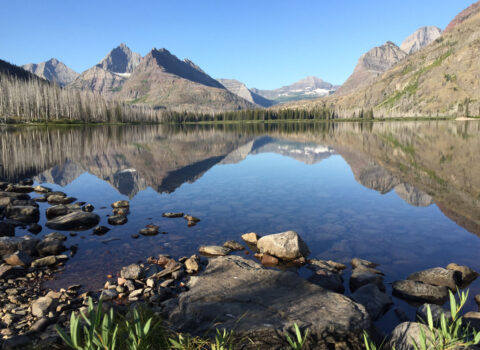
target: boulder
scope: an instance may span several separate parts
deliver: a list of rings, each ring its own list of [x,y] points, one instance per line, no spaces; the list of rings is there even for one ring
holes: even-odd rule
[[[5,214],[7,218],[13,220],[18,221],[24,223],[31,223],[38,222],[40,214],[38,207],[32,206],[8,206],[5,210]]]
[[[247,243],[251,245],[256,245],[259,239],[260,239],[259,235],[253,232],[249,233],[246,233],[241,236],[242,239]]]
[[[368,284],[361,287],[355,291],[352,295],[352,299],[357,302],[363,305],[371,316],[372,320],[377,320],[387,312],[389,308],[394,304],[390,296],[383,292],[374,284]]]
[[[55,218],[56,217],[65,215],[73,212],[77,211],[71,207],[66,206],[68,205],[59,204],[50,207],[46,209],[46,215],[47,219]]]
[[[15,234],[15,226],[11,225],[11,224],[0,221],[0,237],[10,236],[14,236]]]
[[[35,187],[34,186],[33,190],[38,193],[44,193],[42,194],[48,193],[52,191],[50,188],[43,186],[39,185]]]
[[[279,263],[279,259],[275,257],[268,254],[262,254],[261,259],[261,264],[264,266],[277,266]]]
[[[443,304],[447,299],[449,294],[448,292],[448,288],[444,286],[435,286],[416,281],[410,280],[401,280],[399,281],[395,281],[392,285],[394,295],[406,300],[421,302],[427,302],[437,304]]]
[[[234,251],[235,250],[244,250],[245,248],[244,246],[236,241],[232,240],[231,240],[224,242],[223,246],[230,249]]]
[[[47,256],[36,260],[31,263],[32,267],[39,267],[52,266],[56,264],[58,260],[57,260],[56,256],[52,255],[51,256]]]
[[[0,265],[0,279],[2,279],[6,280],[11,278],[15,278],[20,276],[24,276],[28,272],[27,271],[24,267],[18,266],[13,266],[5,264],[6,265]]]
[[[57,301],[54,299],[48,296],[44,296],[39,298],[31,304],[31,311],[33,315],[40,318],[48,315],[50,311],[55,311],[56,305],[57,307]]]
[[[143,235],[144,236],[154,236],[158,234],[158,229],[159,231],[158,225],[157,227],[153,227],[154,226],[150,227],[144,228],[140,230],[139,229],[139,234]]]
[[[480,312],[468,312],[463,315],[462,323],[465,324],[467,324],[478,332],[479,330],[480,332]]]
[[[447,267],[448,271],[449,270],[457,271],[461,273],[461,282],[459,282],[463,285],[468,284],[472,282],[479,276],[478,272],[472,269],[467,266],[461,266],[454,263],[450,263]]]
[[[33,256],[31,255],[36,255],[37,251],[36,250],[36,246],[40,240],[27,236],[23,237],[0,237],[0,256],[3,256],[15,253],[17,251],[21,251],[28,255]]]
[[[98,226],[93,229],[93,234],[96,235],[103,235],[107,233],[110,229],[108,227],[102,226]]]
[[[51,229],[62,230],[87,230],[99,224],[100,218],[98,215],[92,213],[80,211],[78,211],[62,216],[57,217],[51,220],[47,221],[46,226]]]
[[[38,255],[43,256],[57,255],[65,251],[66,251],[66,247],[64,246],[63,241],[56,239],[49,239],[47,238],[40,242],[36,245],[36,249],[38,253]]]
[[[283,260],[294,260],[303,257],[307,257],[310,253],[308,247],[298,234],[294,231],[288,231],[280,233],[264,236],[258,240],[257,247],[261,253],[266,253]]]
[[[28,255],[22,251],[17,251],[12,254],[3,257],[3,259],[8,265],[15,266],[27,266],[31,264],[32,260],[32,258]]]
[[[195,255],[192,255],[191,257],[184,261],[186,262],[184,262],[187,272],[188,273],[196,273],[200,270],[199,257]]]
[[[120,272],[120,276],[125,279],[131,279],[136,280],[144,276],[144,271],[142,267],[140,265],[136,264],[132,264],[122,268]]]
[[[113,203],[111,204],[112,208],[125,208],[129,207],[129,202],[126,200],[120,200]]]
[[[36,223],[29,224],[28,231],[33,234],[37,234],[41,232],[42,230],[42,226]]]
[[[236,256],[211,258],[205,271],[200,275],[191,277],[188,283],[188,291],[165,303],[165,308],[170,324],[174,330],[202,336],[212,329],[213,324],[221,324],[224,329],[233,329],[240,339],[247,339],[244,344],[239,344],[238,348],[265,349],[273,349],[286,348],[287,344],[283,335],[292,329],[295,323],[302,329],[308,328],[310,336],[315,342],[315,347],[321,349],[334,348],[338,350],[354,349],[363,349],[363,331],[371,326],[370,318],[364,307],[338,293],[333,293],[306,281],[295,273],[264,268],[255,262]],[[313,347],[311,342],[306,348]]]
[[[355,269],[352,273],[349,283],[350,289],[353,292],[359,288],[365,285],[370,284],[375,284],[381,291],[385,291],[384,280],[382,276],[376,273],[364,272],[360,270]]]
[[[0,198],[8,198],[22,200],[26,200],[30,199],[30,196],[28,194],[11,192],[0,191]]]
[[[163,213],[162,216],[168,218],[179,218],[184,216],[184,213],[182,212],[175,213],[169,212],[165,213]]]
[[[440,267],[436,267],[416,272],[407,277],[408,280],[423,282],[423,283],[438,286],[444,286],[449,288],[454,291],[460,283],[462,277],[461,272],[453,270],[448,270]]]
[[[199,249],[199,253],[206,255],[215,256],[223,256],[228,255],[231,251],[230,249],[225,247],[219,246],[209,245],[211,246],[201,246]]]
[[[200,219],[196,217],[189,215],[185,215],[184,218],[185,219],[190,223],[190,222],[195,223],[200,222]]]
[[[341,263],[336,262],[331,260],[326,260],[310,259],[308,262],[307,268],[311,269],[311,270],[315,271],[319,269],[326,270],[330,271],[334,273],[340,273],[347,268],[347,266]]]
[[[76,201],[77,199],[73,197],[67,197],[60,195],[49,195],[47,198],[47,202],[50,204],[64,204],[64,205],[72,203]]]
[[[354,269],[360,266],[362,266],[372,268],[379,266],[379,264],[366,260],[361,259],[357,258],[353,258],[351,261],[352,268],[354,268]]]
[[[122,225],[126,223],[127,223],[128,220],[126,216],[122,215],[113,215],[108,218],[108,223],[111,225]]]
[[[342,276],[335,272],[330,271],[322,269],[318,269],[315,274],[314,274],[308,278],[310,282],[337,293],[344,293],[345,289],[343,284],[344,282]]]
[[[44,240],[51,240],[66,241],[68,237],[58,232],[52,232],[44,236]]]
[[[443,309],[442,307],[438,305],[425,303],[418,308],[416,312],[416,316],[418,321],[426,324],[428,318],[427,317],[427,311],[429,307],[430,309],[432,314],[432,318],[434,322],[435,325],[440,325],[441,315],[444,314],[447,319],[447,320],[451,319],[451,312]]]
[[[82,209],[83,211],[88,212],[93,212],[94,208],[95,207],[91,204],[87,204],[83,206]]]
[[[405,350],[415,350],[414,341],[419,348],[421,348],[420,344],[421,338],[421,329],[423,329],[423,332],[427,335],[427,339],[431,339],[431,334],[427,326],[419,323],[411,322],[404,322],[397,326],[392,332],[386,345],[386,349]],[[428,346],[426,350],[434,350],[433,347]]]

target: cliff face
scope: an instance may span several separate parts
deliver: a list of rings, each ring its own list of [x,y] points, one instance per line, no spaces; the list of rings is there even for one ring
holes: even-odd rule
[[[264,107],[268,107],[274,104],[274,102],[270,100],[263,97],[249,89],[248,89],[246,85],[239,81],[234,79],[217,79],[221,84],[231,92],[248,101],[259,106]]]
[[[428,45],[441,36],[442,32],[440,28],[433,26],[428,26],[420,28],[404,40],[400,47],[405,53],[410,54],[414,53],[418,51],[424,47]]]
[[[478,1],[466,9],[461,12],[449,23],[445,29],[445,32],[449,32],[453,30],[457,25],[462,23],[466,20],[480,12],[480,1]]]
[[[53,58],[45,62],[42,62],[38,64],[34,64],[34,63],[23,65],[22,68],[42,78],[56,83],[61,86],[66,86],[77,78],[79,74],[67,66],[63,63],[54,58]]]

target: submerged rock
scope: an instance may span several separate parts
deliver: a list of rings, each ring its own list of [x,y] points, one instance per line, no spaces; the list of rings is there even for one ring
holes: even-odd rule
[[[360,270],[355,269],[352,274],[349,283],[350,288],[353,293],[359,288],[365,285],[372,284],[376,285],[381,291],[385,291],[384,280],[382,276],[376,273],[364,272]]]
[[[5,210],[5,214],[7,218],[13,220],[18,221],[24,223],[34,223],[39,221],[40,213],[38,207],[34,206],[8,206]]]
[[[113,203],[111,204],[112,208],[125,208],[129,207],[129,202],[126,200],[120,200]]]
[[[100,221],[100,217],[95,214],[81,211],[77,211],[72,213],[62,216],[57,217],[51,220],[47,221],[46,226],[51,229],[62,230],[86,230],[91,228],[97,225]]]
[[[224,243],[223,246],[232,250],[244,250],[245,248],[243,245],[233,240],[229,240]]]
[[[393,303],[393,302],[390,296],[380,290],[376,285],[372,284],[368,284],[361,287],[355,291],[352,295],[352,299],[357,302],[363,305],[367,310],[373,320],[377,320],[386,313]]]
[[[191,277],[188,286],[189,290],[166,303],[166,313],[173,328],[177,331],[190,333],[194,335],[204,335],[211,330],[213,324],[218,323],[225,329],[234,329],[239,338],[249,338],[248,345],[253,348],[282,348],[287,345],[283,334],[292,329],[295,323],[302,329],[307,328],[319,349],[334,348],[338,350],[349,349],[363,349],[363,331],[370,328],[370,319],[364,307],[339,294],[330,292],[306,281],[294,273],[262,268],[260,264],[235,256],[210,259],[205,271],[201,275]]]
[[[103,235],[110,231],[111,230],[107,227],[103,226],[98,226],[93,229],[93,234],[96,235]]]
[[[345,290],[343,282],[344,283],[342,276],[335,272],[323,269],[318,269],[315,274],[314,274],[308,278],[310,282],[337,293],[344,293]]]
[[[447,300],[448,296],[448,288],[444,286],[435,286],[416,281],[410,280],[402,280],[398,281],[395,281],[392,286],[393,288],[393,294],[403,299],[414,301],[423,302],[427,302],[437,304],[443,304]]]
[[[184,213],[182,212],[175,213],[167,212],[165,213],[163,213],[162,216],[168,218],[179,218],[184,216]]]
[[[452,290],[456,290],[458,284],[460,284],[462,276],[459,271],[449,270],[439,267],[428,269],[422,271],[416,272],[411,275],[406,279],[421,282],[428,284],[438,286],[446,286]]]
[[[111,225],[122,225],[126,223],[127,223],[128,220],[126,216],[122,215],[113,215],[108,218],[108,223]]]
[[[298,234],[294,231],[288,231],[280,233],[264,236],[258,240],[257,247],[261,253],[267,253],[283,260],[294,260],[303,257],[307,257],[310,253],[308,247]]]

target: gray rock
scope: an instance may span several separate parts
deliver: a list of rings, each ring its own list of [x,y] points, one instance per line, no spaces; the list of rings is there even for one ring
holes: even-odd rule
[[[28,194],[11,192],[0,191],[0,198],[9,198],[21,200],[26,200],[30,199],[30,196]]]
[[[93,212],[94,208],[95,207],[91,204],[86,204],[86,205],[82,207],[82,210],[86,212]]]
[[[258,240],[257,247],[261,253],[267,253],[283,260],[292,260],[303,257],[307,257],[310,253],[308,247],[298,234],[294,231],[288,231],[280,233],[264,236]]]
[[[312,269],[310,270],[316,271],[319,269],[326,270],[330,271],[334,273],[340,273],[347,268],[347,266],[341,263],[336,262],[331,260],[326,260],[310,259],[308,262],[307,268]]]
[[[59,216],[63,216],[67,214],[71,213],[75,211],[73,208],[69,208],[67,205],[59,204],[60,205],[55,205],[50,207],[46,209],[46,218],[51,219]]]
[[[380,265],[379,264],[366,260],[361,259],[357,258],[353,258],[351,261],[351,264],[354,269],[360,266],[362,266],[370,268],[375,268]]]
[[[7,218],[13,220],[18,221],[24,223],[31,223],[38,222],[40,214],[38,207],[32,206],[8,206],[5,210],[5,214]]]
[[[200,266],[199,261],[200,263],[199,257],[195,255],[192,255],[191,257],[184,261],[186,262],[184,263],[188,273],[196,273],[200,270]]]
[[[108,218],[108,223],[111,225],[122,225],[126,223],[127,223],[128,220],[126,216],[122,215],[113,215]]]
[[[129,207],[129,202],[126,200],[120,200],[113,203],[111,204],[112,208],[125,208]]]
[[[164,304],[166,313],[174,330],[201,336],[210,331],[213,324],[218,322],[226,329],[234,329],[239,338],[248,337],[251,348],[278,348],[286,346],[284,335],[296,322],[301,329],[308,327],[318,349],[334,348],[338,349],[363,349],[363,331],[371,326],[370,319],[364,307],[338,293],[333,293],[306,281],[294,273],[278,271],[263,268],[255,262],[236,256],[212,258],[202,275],[191,277],[188,286],[189,290],[178,297]]]
[[[66,251],[66,247],[64,246],[63,241],[56,239],[46,239],[36,244],[36,249],[38,253],[38,255],[42,256],[57,255],[65,251]]]
[[[32,267],[36,268],[37,267],[53,266],[54,265],[57,263],[57,259],[56,256],[48,256],[43,258],[37,259],[36,260],[32,262]]]
[[[253,232],[249,233],[246,233],[241,236],[242,240],[251,245],[256,245],[260,237],[259,235]]]
[[[63,216],[57,217],[51,220],[47,221],[46,226],[51,229],[62,230],[87,230],[99,224],[100,218],[98,215],[91,213],[81,211],[77,211]]]
[[[427,339],[431,339],[431,334],[427,326],[419,323],[411,322],[404,322],[397,326],[390,335],[389,340],[386,345],[386,349],[405,350],[415,350],[414,341],[420,348],[420,339],[421,329],[423,329],[423,332],[427,335]],[[428,346],[427,350],[434,350],[433,347]]]
[[[3,257],[3,260],[8,264],[14,266],[27,266],[31,264],[32,260],[32,258],[28,255],[22,251],[18,251],[14,253]]]
[[[106,289],[102,290],[100,297],[101,300],[106,301],[114,299],[118,297],[118,293],[116,290],[110,289]]]
[[[393,290],[393,294],[403,299],[414,301],[423,302],[427,302],[437,304],[443,304],[447,300],[448,296],[448,288],[444,286],[435,286],[416,281],[410,280],[399,280],[401,281],[396,281],[392,284]]]
[[[61,195],[57,195],[53,194],[55,195],[49,195],[47,198],[47,202],[50,204],[64,204],[64,205],[72,203],[76,201],[77,199],[73,197],[66,197]]]
[[[184,213],[182,212],[175,213],[167,212],[168,213],[163,213],[162,216],[168,218],[179,218],[184,216]]]
[[[33,315],[40,318],[48,315],[50,311],[55,311],[55,309],[57,305],[57,301],[48,296],[44,296],[39,298],[31,304],[31,311]]]
[[[344,293],[345,289],[343,283],[343,278],[337,273],[326,270],[318,269],[316,273],[309,277],[308,281],[312,283],[320,286],[331,291],[339,293]]]
[[[3,256],[15,253],[17,251],[21,251],[30,256],[36,255],[36,246],[40,240],[27,236],[23,237],[0,237],[0,256]]]
[[[43,186],[39,185],[35,187],[34,186],[33,190],[38,193],[48,193],[52,191],[50,188]]]
[[[371,316],[372,320],[377,320],[386,313],[393,303],[391,297],[385,293],[379,290],[379,288],[374,284],[368,284],[361,287],[355,291],[352,295],[352,299],[357,302],[363,305]]]
[[[98,226],[93,229],[93,234],[96,235],[103,235],[110,231],[111,230],[107,227],[103,226]]]
[[[25,268],[18,266],[12,266],[8,265],[4,264],[6,265],[0,265],[0,279],[2,279],[6,280],[10,278],[14,278],[18,277],[23,276],[28,272]]]
[[[234,251],[235,250],[244,250],[245,248],[243,245],[238,242],[233,240],[229,240],[224,243],[223,246],[230,249]]]
[[[427,311],[429,306],[432,314],[432,318],[434,322],[435,326],[440,324],[441,315],[444,314],[447,319],[447,320],[451,319],[451,312],[443,309],[442,307],[438,305],[425,303],[418,308],[416,312],[416,316],[419,322],[427,324],[426,323],[428,318],[427,315]]]
[[[120,276],[125,279],[131,279],[135,280],[139,279],[144,276],[144,271],[142,267],[140,265],[136,264],[132,264],[122,268],[120,272]]]
[[[29,225],[28,231],[33,234],[37,234],[41,232],[42,230],[42,226],[36,223],[34,223]]]
[[[231,251],[230,249],[225,247],[219,246],[209,245],[211,246],[201,246],[199,249],[199,253],[201,254],[215,256],[223,256],[228,255]]]
[[[449,270],[457,271],[461,273],[461,282],[459,282],[463,285],[470,283],[476,279],[479,275],[476,271],[472,269],[467,266],[461,266],[454,263],[450,263],[447,267],[448,271]]]
[[[477,331],[477,332],[480,331],[480,312],[467,312],[467,313],[463,315],[462,323],[468,325]]]
[[[12,225],[4,222],[0,222],[0,237],[10,236],[14,236],[15,234],[15,227]]]
[[[439,267],[424,270],[411,274],[407,279],[409,280],[421,282],[432,285],[439,286],[446,286],[452,290],[456,290],[458,284],[460,284],[462,276],[459,271],[449,270]]]
[[[374,273],[364,272],[360,270],[355,269],[352,273],[349,283],[350,288],[352,292],[365,285],[370,284],[375,284],[381,291],[385,291],[384,280],[382,276],[378,274]]]

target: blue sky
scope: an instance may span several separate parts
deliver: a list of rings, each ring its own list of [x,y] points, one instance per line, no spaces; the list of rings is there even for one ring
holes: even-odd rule
[[[332,1],[322,0],[246,0],[130,1],[51,0],[33,1],[19,0],[11,1],[3,0],[2,7],[0,58],[19,65],[32,62],[41,62],[54,56],[79,72],[96,64],[113,48],[124,42],[133,50],[144,55],[154,48],[165,47],[180,58],[189,58],[215,78],[235,78],[244,82],[250,87],[269,89],[289,84],[309,75],[314,75],[332,83],[341,84],[350,75],[360,55],[373,47],[390,40],[400,45],[401,41],[418,28],[425,25],[436,25],[443,29],[456,14],[471,4],[475,0],[336,0]]]

